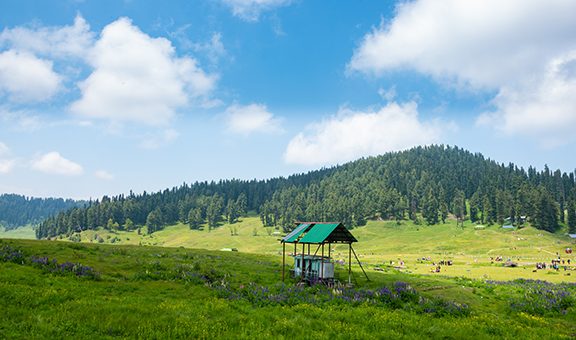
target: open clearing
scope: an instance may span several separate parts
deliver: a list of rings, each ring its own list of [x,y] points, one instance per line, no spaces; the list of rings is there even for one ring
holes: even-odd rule
[[[382,271],[393,271],[440,276],[464,277],[488,280],[511,280],[520,278],[558,282],[576,282],[576,254],[565,254],[565,248],[575,246],[567,236],[553,234],[530,227],[514,230],[505,230],[496,226],[488,226],[481,230],[475,229],[475,225],[466,222],[463,228],[457,227],[455,221],[449,220],[446,224],[433,226],[415,225],[410,222],[404,222],[400,225],[390,221],[369,221],[367,225],[353,229],[352,234],[360,241],[353,245],[370,275],[379,275]],[[281,236],[275,229],[262,227],[260,220],[255,217],[245,217],[238,223],[231,225],[226,224],[212,230],[190,230],[187,225],[180,224],[168,227],[151,235],[140,235],[135,231],[119,231],[114,233],[104,230],[86,231],[81,234],[82,242],[97,243],[98,236],[105,243],[195,248],[214,250],[237,248],[239,252],[274,255],[281,261],[280,257],[282,248],[279,242]],[[536,262],[549,263],[559,255],[566,263],[559,270],[547,269],[534,271]],[[335,246],[333,255],[336,260],[347,260],[347,249],[343,246]],[[442,265],[439,273],[431,273],[441,260],[453,262],[451,266]],[[505,267],[506,260],[516,263],[517,267]],[[496,257],[501,257],[503,261],[496,261]]]

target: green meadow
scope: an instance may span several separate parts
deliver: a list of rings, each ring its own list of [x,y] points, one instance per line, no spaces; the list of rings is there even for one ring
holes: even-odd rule
[[[248,217],[233,225],[224,225],[212,230],[191,230],[185,225],[175,225],[150,235],[121,231],[111,233],[103,230],[87,231],[72,237],[83,242],[0,239],[0,338],[55,338],[68,337],[97,338],[120,337],[169,338],[438,338],[572,338],[576,335],[576,274],[573,254],[562,253],[572,244],[568,238],[527,227],[519,230],[503,230],[495,226],[478,229],[471,224],[460,228],[453,222],[435,226],[399,225],[394,222],[374,221],[351,231],[359,241],[354,246],[371,281],[366,280],[357,264],[353,264],[353,287],[339,286],[335,288],[299,287],[293,279],[281,282],[281,247],[277,230],[264,228],[256,217]],[[550,262],[557,254],[572,263],[567,268],[534,270],[534,262]],[[348,249],[337,245],[332,252],[336,260],[346,260]],[[346,265],[338,265],[336,274],[342,283],[348,280]],[[441,260],[453,262],[452,266],[442,265],[440,273],[430,272]],[[509,259],[516,263],[517,267],[505,267],[504,262]],[[504,261],[490,260],[501,256]]]
[[[0,239],[2,238],[17,239],[34,239],[35,237],[35,232],[32,226],[28,225],[26,226],[14,229],[6,230],[2,227],[0,227]]]
[[[0,240],[0,338],[98,338],[121,337],[164,338],[387,338],[572,338],[576,333],[576,303],[574,299],[576,288],[573,283],[554,284],[528,280],[497,282],[469,278],[411,273],[391,267],[382,272],[369,270],[370,282],[363,278],[357,266],[353,267],[355,284],[353,288],[298,287],[295,281],[280,282],[281,262],[278,254],[247,254],[239,248],[240,252],[191,249],[183,247],[164,247],[25,240]],[[376,224],[355,230],[360,239],[358,252],[370,249],[370,242],[361,242],[373,228],[393,228],[384,224]],[[253,248],[258,242],[275,243],[274,236],[251,236]],[[346,280],[346,266],[337,266],[337,277]],[[214,235],[214,247],[219,246]]]
[[[565,254],[565,249],[574,246],[573,241],[561,233],[554,234],[530,227],[513,230],[505,230],[496,225],[479,227],[468,222],[457,228],[455,220],[448,220],[446,224],[429,226],[404,222],[400,225],[392,221],[369,221],[366,226],[354,228],[351,233],[360,241],[353,245],[365,269],[372,275],[379,275],[383,272],[398,271],[406,273],[439,276],[463,277],[487,280],[511,280],[520,278],[556,282],[576,282],[576,254]],[[167,227],[148,236],[144,227],[141,233],[121,231],[111,232],[103,229],[85,231],[70,238],[89,243],[108,243],[132,245],[195,248],[213,250],[236,249],[240,252],[276,256],[280,262],[282,247],[279,240],[283,234],[273,228],[264,228],[257,217],[246,217],[234,225],[225,224],[211,230],[190,230],[187,225],[181,224]],[[549,263],[559,255],[566,261],[570,259],[570,265],[565,262],[566,270],[534,270],[537,262]],[[335,245],[332,254],[335,260],[347,261],[348,251],[345,245]],[[432,272],[441,260],[452,261],[452,266],[441,266],[440,273]],[[505,267],[507,259],[514,263],[516,267]],[[494,261],[499,256],[503,261]],[[288,247],[287,252],[294,251]]]

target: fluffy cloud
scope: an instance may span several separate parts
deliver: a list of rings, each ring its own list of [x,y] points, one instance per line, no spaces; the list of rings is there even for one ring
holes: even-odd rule
[[[222,0],[222,2],[231,8],[233,15],[238,17],[246,21],[253,22],[258,21],[261,13],[265,11],[269,10],[290,4],[291,0]]]
[[[360,157],[381,154],[386,152],[405,149],[418,145],[434,143],[439,141],[441,128],[437,122],[428,123],[419,121],[418,117],[417,106],[413,101],[402,105],[391,103],[377,111],[360,112],[343,109],[336,115],[318,124],[310,126],[305,133],[300,133],[290,141],[284,156],[286,162],[308,165],[327,165],[349,161]]]
[[[50,174],[69,175],[79,175],[83,173],[83,169],[82,166],[61,156],[59,152],[50,152],[39,157],[32,162],[32,168],[38,171]]]
[[[20,103],[45,101],[53,97],[61,88],[63,77],[54,70],[54,60],[65,59],[73,57],[82,59],[93,44],[93,34],[85,20],[81,16],[77,16],[72,26],[54,27],[43,27],[39,26],[6,28],[0,33],[0,50],[4,50],[0,55],[0,94],[6,93],[11,101]]]
[[[233,105],[227,108],[226,115],[228,129],[233,132],[243,134],[250,134],[254,132],[272,133],[281,132],[280,119],[275,118],[273,114],[269,112],[266,106],[262,104],[250,104],[245,106],[237,105]]]
[[[94,34],[87,23],[82,16],[77,15],[73,25],[60,27],[39,27],[41,26],[6,28],[0,34],[0,47],[4,46],[16,51],[24,51],[35,54],[49,56],[58,58],[75,57],[83,57],[93,44]]]
[[[205,98],[214,89],[216,77],[208,74],[199,68],[195,59],[188,57],[177,58],[169,40],[162,38],[153,38],[142,32],[126,18],[122,18],[104,27],[101,36],[88,56],[88,60],[94,71],[80,86],[82,97],[71,105],[71,111],[83,117],[107,119],[116,122],[133,122],[156,126],[168,125],[178,109],[187,106],[194,100]]]
[[[399,4],[396,17],[367,34],[357,49],[348,65],[348,70],[377,75],[396,70],[411,69],[429,75],[442,82],[449,82],[468,88],[496,90],[498,94],[494,101],[495,111],[491,113],[491,120],[485,114],[480,120],[484,122],[503,123],[495,126],[511,133],[531,133],[535,131],[550,131],[554,128],[562,128],[566,122],[574,122],[576,111],[567,109],[574,106],[573,98],[565,94],[574,86],[575,73],[555,70],[561,63],[564,70],[574,69],[573,54],[576,50],[576,22],[571,14],[576,12],[576,3],[572,1],[554,0],[545,2],[516,0],[502,2],[497,0],[449,1],[420,0]]]
[[[40,59],[33,55],[27,52],[18,52],[13,50],[10,50],[0,53],[0,94],[6,93],[12,101],[21,102],[30,101],[35,102],[47,100],[57,92],[60,86],[61,81],[61,77],[53,71],[52,62]]]
[[[512,134],[520,133],[528,134],[539,139],[544,146],[551,147],[575,140],[573,129],[576,124],[576,61],[576,52],[552,61],[542,80],[535,84],[529,83],[525,88],[503,87],[494,101],[497,111],[483,113],[477,120],[477,124],[495,126],[500,130]]]

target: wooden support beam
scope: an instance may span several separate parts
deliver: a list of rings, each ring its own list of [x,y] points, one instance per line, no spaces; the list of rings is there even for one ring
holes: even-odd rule
[[[323,273],[324,266],[324,243],[322,243],[321,259],[321,263],[320,272],[319,278],[322,278],[323,280],[324,272]]]
[[[348,260],[349,265],[348,278],[348,283],[351,284],[351,251],[352,247],[350,242],[349,244],[349,262]]]
[[[305,246],[306,245],[302,244],[302,249],[301,262],[302,260],[301,265],[301,279],[305,278],[304,277],[304,258],[305,250]]]
[[[366,278],[368,282],[369,280],[370,282],[370,280],[367,275],[367,274],[362,266],[362,265],[359,259],[351,245],[350,243],[350,248],[354,254],[355,257]]]
[[[285,242],[281,242],[283,243],[283,247],[282,268],[282,280],[284,283],[285,277],[285,250],[286,246]]]

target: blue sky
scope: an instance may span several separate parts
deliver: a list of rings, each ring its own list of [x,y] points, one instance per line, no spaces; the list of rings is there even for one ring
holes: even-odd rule
[[[225,179],[265,179],[340,164],[362,157],[431,144],[456,145],[504,163],[572,171],[576,168],[576,24],[572,17],[576,10],[575,1],[420,0],[410,1],[213,0],[163,2],[134,0],[117,1],[73,0],[52,1],[4,0],[0,2],[0,192],[46,197],[92,198],[129,192],[156,191],[186,182]]]

